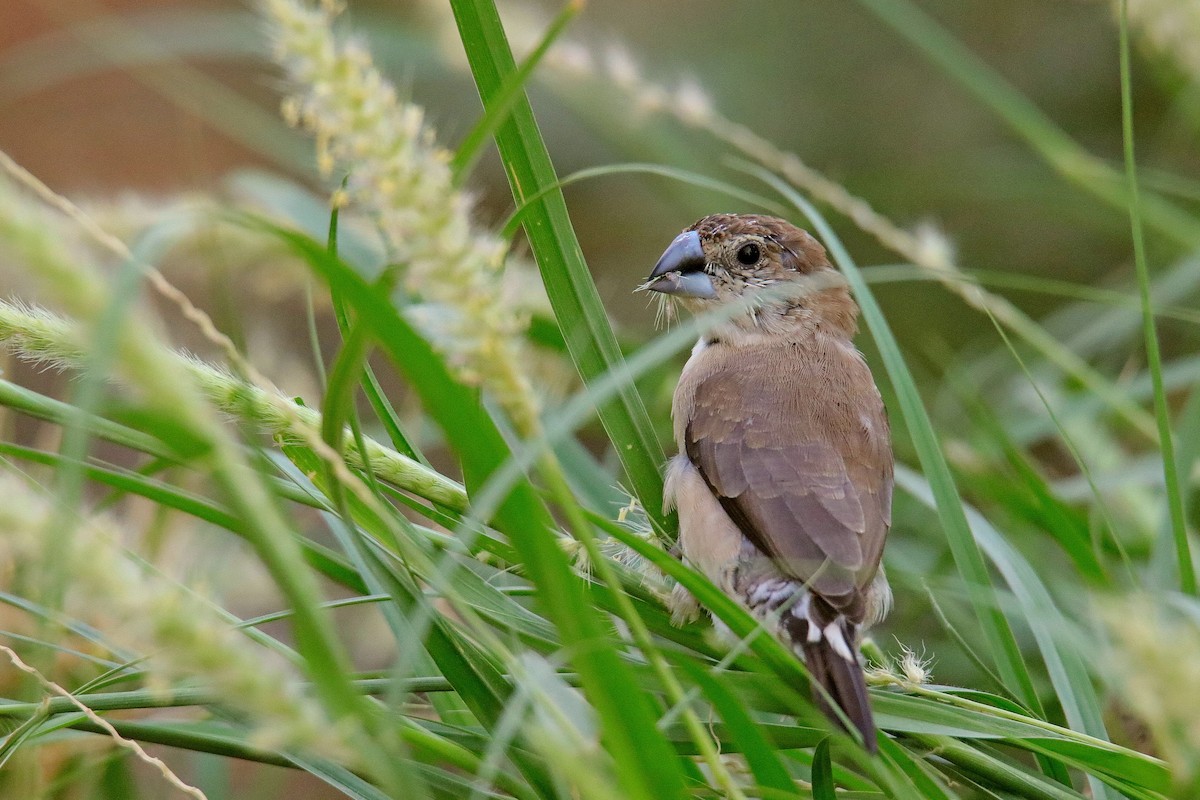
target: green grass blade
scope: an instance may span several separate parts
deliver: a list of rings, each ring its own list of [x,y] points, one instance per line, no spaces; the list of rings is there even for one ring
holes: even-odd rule
[[[991,471],[970,480],[975,494],[988,496],[1007,513],[1028,522],[1055,539],[1074,564],[1080,574],[1096,585],[1109,583],[1110,578],[1100,557],[1099,544],[1092,536],[1085,512],[1068,505],[1055,494],[1030,457],[1018,448],[988,405],[964,383],[955,390],[975,426],[991,445],[999,449],[1012,472]],[[1078,452],[1071,446],[1069,434],[1060,428],[1060,434],[1071,453]],[[1077,458],[1082,474],[1089,474],[1087,465]],[[1103,510],[1103,497],[1096,493],[1096,506]],[[1024,369],[1024,360],[1013,350],[1014,356]],[[996,327],[1002,337],[1007,338],[1002,328]],[[1051,410],[1049,416],[1058,418]]]
[[[392,601],[382,606],[383,615],[392,632],[406,669],[400,672],[433,666],[450,679],[457,692],[465,699],[478,719],[488,724],[495,721],[511,688],[484,659],[475,664],[461,652],[459,638],[444,615],[432,610],[414,575],[396,559],[385,557],[376,541],[392,541],[396,538],[387,523],[355,496],[337,487],[330,476],[321,477],[321,462],[309,449],[288,445],[284,451],[302,473],[316,476],[317,486],[323,491],[340,495],[341,518],[328,517],[333,534],[352,559],[372,593],[387,595]],[[415,527],[399,514],[393,521],[409,541],[416,542]],[[429,666],[405,651],[421,641],[433,660]],[[369,528],[375,541],[366,533]]]
[[[1085,800],[1084,796],[1061,784],[1051,782],[1018,764],[992,756],[980,749],[944,736],[916,735],[912,738],[937,752],[940,757],[981,778],[988,784],[997,786],[1018,797],[1034,800]]]
[[[880,755],[896,769],[911,786],[912,791],[923,800],[954,800],[956,795],[952,794],[937,775],[935,770],[924,759],[915,757],[896,741],[886,737],[880,737]]]
[[[712,191],[771,213],[781,214],[786,212],[783,207],[770,199],[748,191],[733,184],[691,171],[665,165],[649,163],[627,163],[623,164],[609,164],[579,170],[551,184],[544,186],[537,192],[523,198],[502,228],[502,237],[509,240],[524,223],[526,214],[534,204],[549,194],[576,183],[612,175],[637,174],[660,176],[690,186]]]
[[[429,463],[425,457],[413,444],[404,431],[398,416],[390,402],[385,396],[374,371],[368,360],[364,356],[361,366],[361,387],[393,446],[398,452],[428,467]],[[345,305],[335,293],[331,292],[331,300],[337,325],[344,342],[350,334],[351,322]],[[330,213],[327,248],[330,255],[338,256],[338,228],[340,209],[335,206]],[[377,282],[382,286],[390,286],[393,275],[390,271],[385,271]],[[319,366],[319,344],[314,340],[314,349],[317,353]],[[360,444],[359,451],[366,459],[367,451]]]
[[[175,460],[178,456],[172,448],[153,436],[97,415],[84,413],[69,404],[43,395],[0,378],[0,405],[19,411],[34,418],[63,425],[71,421],[86,427],[91,436],[162,459]]]
[[[1021,745],[1027,749],[1057,758],[1084,772],[1098,777],[1123,794],[1132,794],[1136,792],[1151,793],[1162,796],[1170,796],[1173,788],[1172,775],[1164,762],[1144,757],[1132,757],[1126,754],[1065,740],[1043,740],[1024,741]],[[1115,796],[1106,790],[1106,796]]]
[[[1122,108],[1122,125],[1129,211],[1148,368],[1153,386],[1155,415],[1158,427],[1164,477],[1172,534],[1175,544],[1180,587],[1185,594],[1197,595],[1197,582],[1188,539],[1182,494],[1175,456],[1170,414],[1163,385],[1162,362],[1155,324],[1149,274],[1146,258],[1143,230],[1143,213],[1135,158],[1127,0],[1121,0],[1119,19],[1120,41],[1120,73]]]
[[[48,712],[43,706],[34,710],[27,719],[8,730],[0,740],[0,772],[4,769],[21,747],[37,736],[41,730],[44,723],[49,716]]]
[[[692,662],[685,662],[684,667],[688,675],[701,689],[724,721],[726,730],[734,745],[745,755],[747,763],[759,786],[778,790],[782,792],[795,792],[795,783],[776,754],[777,746],[764,733],[761,727],[755,723],[739,701],[724,684],[708,675],[704,669]],[[826,748],[826,762],[828,766],[828,739],[824,738],[820,741]],[[723,747],[723,752],[729,752],[729,747]]]
[[[396,702],[408,693],[403,681],[414,670],[435,669],[448,680],[457,696],[436,697],[431,700],[443,721],[473,721],[462,717],[463,704],[487,731],[494,731],[512,694],[512,685],[496,668],[495,660],[456,631],[449,617],[432,606],[432,600],[422,591],[418,577],[378,544],[379,539],[395,540],[385,523],[353,495],[337,490],[342,519],[330,519],[333,532],[355,563],[373,593],[386,594],[391,600],[380,608],[401,656],[393,671],[398,681]],[[550,781],[539,762],[514,752],[512,758],[541,796],[549,796]],[[295,446],[286,448],[304,474],[320,475],[321,465],[309,451]],[[399,515],[394,521],[408,539],[415,541],[412,525]],[[354,523],[360,519],[375,532],[374,540]],[[350,362],[355,359],[352,335],[344,351]],[[331,476],[318,478],[325,487],[336,488]],[[327,419],[344,413],[327,407]],[[341,421],[333,423],[326,432],[342,430]],[[333,398],[341,392],[332,387],[325,396]],[[471,571],[463,570],[460,574],[472,577]]]
[[[386,396],[373,368],[369,362],[364,361],[362,366],[361,387],[376,417],[386,433],[394,449],[398,452],[430,468],[431,466],[428,460],[405,431],[398,414],[390,401]],[[338,324],[343,336],[349,334],[349,321],[343,305],[335,298],[334,303]],[[360,448],[365,460],[366,451]]]
[[[548,190],[526,210],[523,224],[557,318],[573,360],[586,383],[623,364],[621,352],[582,255],[560,189]],[[659,470],[665,458],[641,399],[631,379],[624,384],[614,400],[601,405],[597,411],[625,470],[630,487],[661,535],[672,527],[662,513],[662,482]],[[483,0],[453,0],[452,7],[484,108],[491,107],[509,76],[515,72],[515,64],[494,4]],[[557,184],[558,180],[526,96],[521,91],[495,137],[516,203],[519,207],[529,197]]]
[[[1131,199],[1128,185],[1116,169],[1083,149],[1029,100],[927,14],[908,0],[859,0],[860,4],[878,17],[913,44],[948,76],[954,79],[986,105],[1062,175],[1120,211],[1125,213]],[[1168,200],[1155,196],[1146,198],[1144,209],[1147,224],[1184,247],[1191,248],[1200,242],[1200,222]]]
[[[1193,387],[1178,417],[1180,421],[1177,436],[1179,446],[1176,451],[1177,473],[1183,476],[1191,475],[1195,464],[1200,458],[1200,387]],[[1189,492],[1183,492],[1185,518],[1189,518],[1194,508],[1194,500]],[[1161,544],[1166,545],[1165,535],[1160,537]]]
[[[1036,640],[1064,714],[1071,728],[1101,740],[1108,740],[1108,735],[1103,719],[1102,704],[1095,692],[1084,654],[1080,652],[1066,620],[1048,591],[1030,565],[1020,555],[976,510],[967,508],[967,512],[975,537],[1010,587]],[[911,471],[901,467],[897,469],[897,485],[927,504],[932,506],[932,497],[927,484]],[[1093,798],[1111,797],[1103,785],[1093,781],[1092,788]]]
[[[819,743],[814,751],[811,776],[812,780],[812,794],[813,800],[835,800],[836,793],[829,751],[829,739],[825,738]]]
[[[543,58],[568,25],[584,7],[583,0],[571,0],[560,11],[552,21],[535,47],[514,72],[509,74],[493,96],[483,115],[463,140],[455,152],[451,165],[456,183],[461,185],[477,161],[487,143],[507,117],[514,105],[523,94],[525,84]]]
[[[518,480],[495,512],[496,525],[509,534],[525,567],[538,589],[539,599],[570,651],[586,691],[604,723],[606,743],[621,764],[641,764],[641,770],[621,772],[631,781],[625,788],[635,797],[673,796],[682,789],[682,776],[668,744],[656,727],[648,696],[641,694],[630,696],[627,688],[633,681],[612,645],[611,632],[594,609],[586,603],[580,585],[556,539],[547,509],[527,482]],[[342,295],[400,369],[410,377],[425,406],[461,458],[468,487],[480,488],[509,457],[508,447],[473,393],[455,381],[432,349],[377,291],[351,269],[307,237],[274,227],[278,235],[287,242]]]
[[[781,644],[768,634],[745,609],[727,596],[702,575],[635,534],[617,527],[609,529],[610,535],[681,584],[703,605],[727,626],[735,637],[749,641],[749,648],[765,662],[766,666],[794,692],[797,698],[810,688],[810,679],[802,664]],[[810,700],[805,699],[800,707],[788,708],[789,713],[798,713],[804,723],[819,729],[828,729],[829,725],[813,706]]]
[[[932,589],[926,584],[924,588],[932,609],[941,626],[950,636],[980,673],[993,683],[996,688],[1011,699],[1011,695],[1005,686],[1003,681],[975,650],[953,624],[939,603]]]
[[[170,508],[197,518],[243,537],[247,537],[247,529],[243,520],[211,500],[131,471],[88,461],[83,468],[87,479],[124,492],[143,497],[164,508]],[[327,578],[353,591],[364,593],[366,589],[359,575],[344,559],[319,545],[301,537],[300,542],[306,562]],[[60,455],[0,442],[0,454],[57,468],[63,460]]]
[[[460,459],[468,490],[477,489],[509,457],[509,449],[495,424],[479,402],[478,393],[464,386],[454,378],[432,347],[396,310],[380,290],[368,284],[357,272],[307,236],[278,227],[266,221],[258,220],[252,223],[273,233],[293,248],[349,304],[380,346],[410,383]],[[549,524],[549,512],[528,483],[522,481],[517,484],[495,513],[497,525],[510,533],[524,529],[534,521]]]
[[[926,734],[966,739],[1001,739],[1016,740],[1052,737],[1045,728],[1033,723],[1037,720],[1024,721],[931,701],[925,698],[892,693],[872,693],[876,722],[881,728],[904,734]]]

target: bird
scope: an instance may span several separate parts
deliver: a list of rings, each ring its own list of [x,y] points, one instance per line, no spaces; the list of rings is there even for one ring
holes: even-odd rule
[[[717,311],[686,362],[673,396],[672,419],[678,454],[667,462],[664,487],[665,509],[679,512],[678,554],[746,608],[807,664],[817,705],[844,729],[848,719],[868,752],[877,752],[877,737],[858,653],[860,633],[883,618],[891,606],[891,594],[880,559],[891,523],[893,460],[887,412],[866,360],[853,344],[859,311],[843,275],[832,266],[823,246],[809,233],[782,219],[765,215],[715,214],[700,219],[671,242],[641,287],[699,314]],[[676,619],[696,616],[700,604],[678,585],[672,596]]]

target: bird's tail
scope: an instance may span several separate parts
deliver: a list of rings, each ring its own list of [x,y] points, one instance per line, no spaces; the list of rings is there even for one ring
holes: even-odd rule
[[[802,651],[809,672],[814,681],[813,694],[818,705],[829,718],[845,728],[843,719],[828,705],[831,699],[861,735],[865,749],[874,754],[877,750],[876,731],[868,699],[864,673],[853,652],[856,635],[855,627],[842,616],[817,635],[806,635],[792,640]]]

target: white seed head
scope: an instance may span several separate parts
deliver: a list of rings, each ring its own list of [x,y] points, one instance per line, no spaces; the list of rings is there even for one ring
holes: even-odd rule
[[[1175,63],[1193,83],[1200,83],[1200,4],[1192,0],[1128,0],[1127,8],[1130,27],[1148,47]],[[1119,14],[1120,2],[1113,2],[1114,8]]]
[[[263,7],[275,38],[277,59],[287,72],[294,91],[285,104],[288,120],[295,120],[316,138],[318,166],[325,176],[349,175],[344,189],[334,193],[335,204],[373,219],[382,232],[393,261],[403,266],[406,287],[428,305],[445,307],[445,313],[420,317],[438,320],[438,326],[426,331],[464,378],[484,385],[504,408],[522,436],[538,431],[538,400],[522,367],[524,357],[520,334],[529,321],[521,303],[504,302],[506,242],[473,224],[474,199],[457,188],[451,169],[452,154],[437,144],[436,135],[419,106],[399,99],[394,88],[375,67],[369,49],[359,40],[337,38],[333,29],[335,12],[326,7],[316,9],[298,0],[265,0]]]
[[[914,259],[922,266],[938,269],[949,269],[954,265],[956,254],[954,244],[939,226],[931,221],[923,221],[916,226],[912,233],[915,245]]]
[[[1178,786],[1194,786],[1200,779],[1200,679],[1196,670],[1200,660],[1200,624],[1194,608],[1182,613],[1170,609],[1162,598],[1129,595],[1101,606],[1101,614],[1111,636],[1107,657],[1098,660],[1107,673],[1126,710],[1144,723],[1154,738],[1161,756],[1170,763]]]
[[[51,498],[34,485],[9,473],[0,472],[0,495],[20,501],[0,504],[0,564],[19,565],[27,575],[69,575],[62,603],[65,613],[97,629],[114,648],[145,656],[147,686],[165,689],[188,680],[210,688],[225,704],[246,714],[255,725],[255,738],[274,747],[306,747],[330,754],[344,754],[344,747],[316,702],[301,692],[299,678],[279,656],[254,644],[199,595],[131,556],[121,540],[128,523],[101,514],[69,520],[69,537],[48,535],[52,527],[64,523]]]
[[[919,656],[912,648],[902,644],[900,658],[897,665],[899,671],[906,681],[912,684],[921,685],[928,683],[931,678],[932,657],[928,657],[923,653]]]
[[[639,66],[630,52],[622,45],[614,43],[607,48],[604,54],[604,67],[607,77],[620,88],[627,89],[637,86],[641,82]]]
[[[690,79],[684,81],[676,91],[673,106],[675,114],[684,122],[691,125],[698,125],[708,122],[712,118],[714,111],[714,105],[711,97],[697,81]]]

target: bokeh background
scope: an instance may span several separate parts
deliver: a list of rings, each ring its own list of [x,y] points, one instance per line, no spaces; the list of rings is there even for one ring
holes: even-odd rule
[[[717,112],[800,159],[932,246],[953,252],[961,269],[994,275],[996,290],[1065,339],[1114,305],[1080,306],[1069,286],[1111,288],[1133,301],[1133,255],[1127,212],[1081,187],[983,102],[857,2],[604,1],[587,4],[529,86],[534,109],[560,176],[607,165],[647,163],[684,169],[763,193],[729,146],[687,120],[687,107]],[[213,0],[8,0],[0,11],[0,148],[56,190],[81,202],[117,233],[134,230],[180,199],[205,194],[236,206],[280,180],[306,186],[318,211],[329,189],[315,169],[312,142],[284,122],[279,112],[281,81],[260,23],[247,3]],[[1012,387],[1022,379],[990,320],[933,281],[881,278],[875,288],[972,500],[1003,499],[1005,475],[987,468],[997,442],[980,442],[976,401],[988,406],[1067,500],[1088,504],[1075,459],[1043,418],[1041,427],[1020,415],[1040,403]],[[1121,171],[1122,144],[1115,4],[1103,0],[921,1],[917,4],[1089,154]],[[708,212],[750,210],[744,202],[660,176],[614,172],[571,183],[565,191],[575,227],[603,300],[626,343],[642,342],[654,333],[654,309],[632,291],[676,232]],[[1200,8],[1193,0],[1133,0],[1135,127],[1144,186],[1195,215],[1200,196]],[[306,296],[300,269],[270,250],[241,251],[239,240],[217,238],[207,253],[174,252],[162,266],[286,392],[306,397],[319,393],[304,325]],[[366,37],[376,61],[436,125],[441,143],[451,148],[471,129],[481,109],[446,7],[436,2],[351,2],[342,24]],[[923,594],[927,585],[953,598],[951,568],[932,514],[898,498],[896,542],[890,550],[901,606],[882,634],[931,651],[938,680],[972,685],[977,677],[965,655],[945,639]],[[499,161],[489,149],[470,178],[484,223],[499,227],[514,209]],[[1035,533],[1038,509],[1013,503],[1005,513],[1026,556],[1051,569],[1066,558]],[[1093,335],[1088,356],[1117,382],[1146,368],[1134,327],[1125,345],[1109,350]],[[1196,324],[1177,317],[1159,321],[1164,353],[1186,376],[1195,374]],[[905,261],[844,217],[831,220],[861,266],[895,265]],[[1163,509],[1127,508],[1115,498],[1116,522],[1132,521],[1123,541],[1135,559],[1145,555]],[[531,3],[501,7],[517,45],[531,43],[560,7]],[[677,363],[644,381],[644,395],[667,443],[667,409]],[[1182,264],[1188,249],[1175,238],[1151,235],[1147,248],[1152,273]],[[246,613],[271,609],[275,597],[255,594],[234,574],[230,607]],[[7,369],[17,382],[59,391],[67,379],[14,362]],[[1112,464],[1096,454],[1097,486],[1123,478],[1120,444],[1132,437],[1118,427]],[[1199,269],[1185,269],[1169,302],[1185,311],[1194,304]],[[0,295],[30,296],[27,278],[6,267],[0,271]],[[437,467],[453,470],[431,426],[419,427]],[[184,324],[169,333],[179,346],[210,354],[195,332]],[[1154,459],[1131,447],[1129,475],[1153,474]],[[36,441],[40,431],[10,419],[16,441]],[[896,449],[901,463],[916,463],[900,427]],[[356,653],[368,664],[386,660],[364,643]],[[372,622],[362,617],[359,640],[370,643]],[[403,404],[404,387],[389,377],[388,390]],[[329,311],[318,304],[319,323],[332,334]],[[1095,509],[1081,508],[1079,526],[1095,520]],[[870,339],[860,344],[878,369]],[[1048,292],[1045,278],[1065,283]]]
[[[688,0],[681,2],[590,2],[565,35],[586,43],[599,59],[628,59],[641,78],[669,88],[698,86],[719,111],[816,167],[903,225],[936,224],[950,236],[964,266],[1099,282],[1128,273],[1130,255],[1127,217],[1064,181],[989,110],[854,2],[728,3]],[[5,4],[0,39],[0,145],[53,187],[68,194],[103,197],[134,192],[150,197],[197,189],[220,189],[237,170],[264,169],[312,180],[311,146],[278,118],[278,74],[270,63],[261,27],[245,3],[216,0],[15,0]],[[922,6],[1092,154],[1119,164],[1121,145],[1114,4],[1097,0],[1016,0],[1004,3],[922,2]],[[655,177],[615,176],[575,185],[568,190],[575,224],[608,308],[624,324],[644,330],[650,318],[627,294],[673,232],[703,214],[737,203]],[[586,81],[535,83],[533,102],[560,174],[621,161],[654,161],[729,178],[728,150],[705,135],[665,121]],[[453,145],[477,118],[478,102],[449,30],[448,11],[435,2],[351,2],[347,22],[370,37],[373,52],[401,87],[428,109],[444,143]],[[1200,106],[1183,73],[1198,46],[1184,2],[1163,22],[1192,53],[1167,52],[1142,35],[1135,72],[1136,118],[1142,167],[1181,180],[1197,174]],[[992,334],[943,293],[916,284],[884,288],[892,321],[905,339],[926,339],[960,347]],[[512,205],[494,156],[484,161],[473,182],[483,199],[483,213],[501,220]],[[863,264],[897,260],[849,225],[843,233]],[[509,20],[533,35],[555,6],[533,4],[510,11]],[[1026,292],[1013,299],[1036,313],[1050,310],[1055,299]]]
[[[633,161],[678,167],[761,192],[725,144],[657,110],[654,91],[708,105],[819,170],[907,229],[940,232],[962,267],[1129,290],[1132,264],[1128,216],[1063,177],[986,106],[877,19],[853,2],[737,3],[687,2],[596,2],[586,5],[529,91],[559,174]],[[307,185],[318,199],[327,191],[314,166],[312,143],[279,116],[281,81],[260,22],[246,3],[217,0],[17,0],[6,4],[0,35],[0,147],[56,190],[87,203],[119,229],[134,229],[176,198],[206,193],[238,202],[240,180],[271,175]],[[1119,168],[1122,148],[1114,4],[1079,0],[1016,0],[1004,3],[923,2],[919,4],[1086,150]],[[707,212],[749,209],[737,199],[661,177],[618,173],[574,183],[565,190],[576,229],[606,306],[631,343],[653,334],[654,309],[631,293],[675,232]],[[316,391],[304,323],[304,294],[294,268],[217,241],[219,259],[173,255],[163,267],[286,391],[311,397]],[[1137,17],[1135,79],[1137,150],[1147,181],[1160,180],[1183,204],[1200,200],[1200,96],[1193,82],[1200,37],[1184,34],[1199,17],[1186,3],[1162,4],[1159,16]],[[479,104],[446,6],[435,2],[351,2],[342,24],[362,35],[401,91],[426,108],[443,144],[453,147],[477,119]],[[879,283],[881,302],[934,404],[953,365],[981,358],[1000,346],[994,326],[955,296],[929,281]],[[489,150],[472,176],[482,218],[499,225],[513,209],[496,153]],[[529,44],[559,8],[551,3],[503,6],[514,44]],[[837,227],[861,265],[895,264],[902,259],[844,220]],[[1052,293],[998,289],[1035,317],[1045,317],[1066,302]],[[1167,320],[1160,329],[1168,356],[1194,350],[1196,326]],[[672,369],[643,386],[665,439]],[[19,382],[62,385],[63,377],[13,363]],[[1045,463],[1069,478],[1075,467],[1061,448],[1045,447]],[[1150,238],[1151,263],[1160,267],[1179,255],[1178,247]],[[906,614],[919,633],[932,632],[919,597]],[[960,401],[943,399],[941,422],[951,439]],[[181,345],[205,352],[206,343],[184,324],[174,333]],[[0,294],[20,294],[24,287],[19,273],[0,274]],[[953,678],[958,658],[948,654],[941,664]],[[901,431],[896,449],[912,463]],[[1114,353],[1115,367],[1137,356]]]

